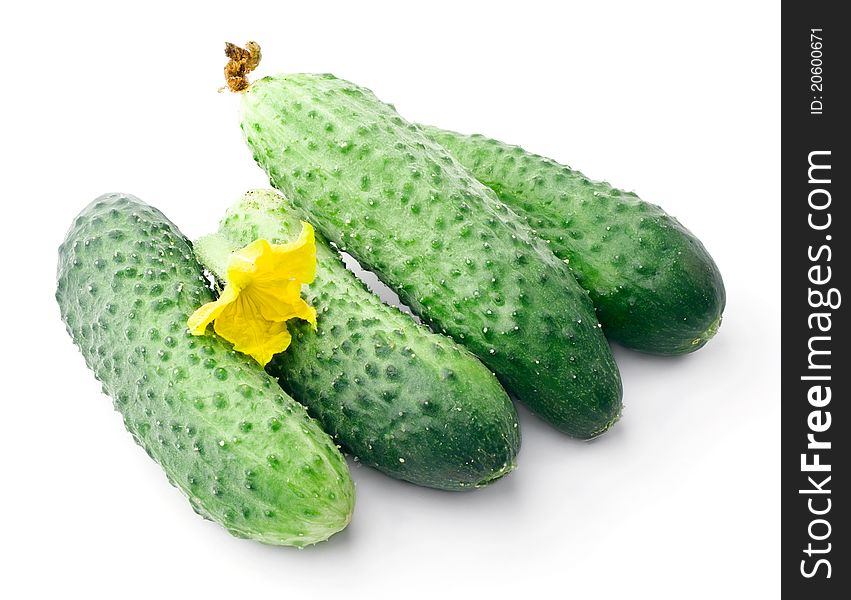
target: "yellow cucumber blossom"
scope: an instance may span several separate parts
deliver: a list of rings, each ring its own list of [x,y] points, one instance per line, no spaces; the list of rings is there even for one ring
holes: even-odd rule
[[[194,335],[203,335],[211,322],[217,334],[232,343],[235,350],[251,356],[264,367],[275,354],[284,351],[292,341],[286,323],[289,319],[298,318],[308,321],[316,328],[316,311],[300,297],[301,285],[310,283],[314,280],[316,268],[316,254],[314,230],[310,224],[302,222],[302,229],[298,239],[286,244],[271,244],[265,239],[258,239],[231,255],[227,267],[225,288],[217,300],[203,305],[190,316],[187,323],[190,332]]]

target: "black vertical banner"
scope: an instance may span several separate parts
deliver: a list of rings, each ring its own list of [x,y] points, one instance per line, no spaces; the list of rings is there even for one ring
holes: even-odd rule
[[[782,25],[782,540],[782,589],[785,597],[817,599],[851,598],[851,538],[848,531],[851,428],[851,384],[849,313],[851,293],[847,285],[851,268],[848,239],[851,234],[851,197],[849,152],[851,135],[847,114],[851,107],[847,81],[851,72],[851,32],[848,21],[840,15],[845,3],[801,2],[783,4]]]

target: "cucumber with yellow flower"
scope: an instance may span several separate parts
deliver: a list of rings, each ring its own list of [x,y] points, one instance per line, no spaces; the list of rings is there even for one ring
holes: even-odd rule
[[[196,313],[189,326],[198,334],[212,321],[215,331],[234,341],[235,348],[250,353],[276,377],[283,388],[303,404],[343,448],[368,465],[394,477],[426,486],[450,490],[463,490],[487,484],[513,470],[520,440],[516,411],[494,375],[473,356],[446,337],[433,333],[394,307],[386,305],[346,268],[338,254],[308,223],[302,223],[286,199],[272,189],[251,191],[228,210],[216,233],[195,241],[195,251],[200,261],[225,284],[219,300]],[[279,315],[301,317],[280,327],[270,318]],[[312,283],[303,287],[304,298],[299,296],[299,282]]]

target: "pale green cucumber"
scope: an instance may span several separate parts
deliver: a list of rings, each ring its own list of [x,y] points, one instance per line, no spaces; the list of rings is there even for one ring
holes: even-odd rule
[[[185,324],[190,313],[213,298],[189,242],[161,212],[126,194],[102,195],[79,214],[59,251],[57,299],[67,330],[124,419],[124,423],[135,440],[164,469],[170,482],[183,492],[198,513],[223,525],[232,534],[274,544],[301,546],[324,540],[349,524],[354,502],[354,489],[345,460],[327,433],[251,358],[233,351],[230,345],[212,333],[198,338],[189,334]]]
[[[272,359],[267,369],[293,397],[302,402],[341,446],[366,464],[389,475],[421,485],[450,490],[470,489],[490,483],[513,470],[520,439],[515,409],[496,378],[476,358],[444,336],[433,333],[396,308],[385,305],[346,268],[336,251],[317,233],[316,246],[317,270],[314,282],[303,289],[306,300],[318,311],[316,332],[307,322],[291,321],[289,327],[295,338],[289,348]],[[280,244],[296,239],[302,224],[286,199],[273,190],[257,190],[248,193],[227,211],[217,233],[198,240],[194,245],[199,259],[222,281],[231,252],[261,238]]]
[[[556,428],[582,439],[603,433],[621,414],[621,381],[587,292],[578,285],[565,264],[512,212],[488,188],[476,180],[442,147],[365,89],[329,75],[292,74],[259,79],[242,94],[242,129],[256,161],[268,172],[271,181],[325,237],[347,251],[390,286],[411,309],[436,331],[447,333],[477,356],[496,373],[508,390]]]

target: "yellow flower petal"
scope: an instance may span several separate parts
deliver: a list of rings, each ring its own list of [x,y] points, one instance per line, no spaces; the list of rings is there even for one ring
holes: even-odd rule
[[[307,285],[314,281],[316,269],[316,258],[315,235],[313,226],[307,222],[301,221],[302,229],[298,238],[292,242],[273,246],[274,254],[269,258],[286,263],[285,270],[294,278]],[[279,267],[275,266],[270,269],[277,272]]]
[[[189,318],[187,323],[190,333],[197,336],[204,335],[207,327],[213,321],[224,311],[226,307],[236,299],[238,292],[232,286],[227,286],[219,298],[215,301],[204,304],[193,313]]]
[[[316,267],[314,228],[308,223],[302,221],[302,228],[299,238],[294,242],[273,245],[264,239],[257,240],[232,255],[227,270],[227,281],[242,288],[255,285],[268,289],[278,289],[287,281],[296,280],[304,284],[313,283]]]
[[[197,309],[186,323],[193,335],[203,335],[208,324],[213,323],[217,334],[233,343],[235,350],[249,355],[265,366],[274,355],[285,350],[292,341],[286,324],[289,319],[298,318],[308,321],[316,328],[316,311],[300,297],[301,285],[314,281],[316,267],[314,227],[303,222],[299,239],[287,244],[271,244],[265,239],[257,240],[231,255],[227,269],[227,284],[219,299]]]
[[[287,349],[292,341],[285,321],[276,322],[263,319],[252,318],[253,309],[245,304],[250,304],[250,300],[241,295],[233,304],[229,305],[215,321],[214,328],[217,334],[233,343],[234,350],[251,356],[264,367],[274,355]]]
[[[231,254],[227,267],[226,276],[228,286],[236,286],[243,289],[255,281],[257,270],[256,262],[264,253],[269,254],[272,250],[271,245],[267,239],[259,239],[252,242],[243,248]]]
[[[301,286],[298,281],[279,282],[278,287],[270,286],[251,285],[242,294],[249,297],[264,318],[274,321],[284,321],[299,316],[302,311],[297,307],[304,302],[299,295]]]
[[[315,331],[317,327],[317,315],[316,310],[305,301],[299,297],[295,307],[296,311],[295,317],[310,322]]]

